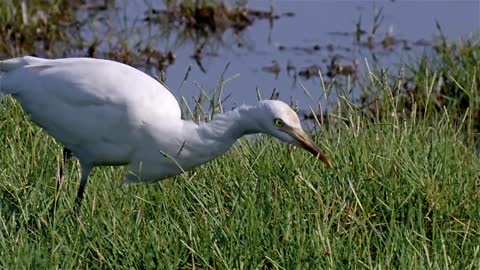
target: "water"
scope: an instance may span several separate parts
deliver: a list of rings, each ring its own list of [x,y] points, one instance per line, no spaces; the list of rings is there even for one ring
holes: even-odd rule
[[[192,41],[179,42],[176,29],[165,29],[164,25],[144,22],[145,12],[150,8],[163,9],[161,1],[124,1],[118,0],[114,2],[115,8],[110,7],[104,12],[96,13],[97,18],[104,18],[99,21],[89,20],[83,30],[84,38],[91,41],[95,37],[112,41],[100,44],[101,50],[108,50],[116,47],[118,42],[127,44],[132,47],[147,43],[159,51],[174,51],[177,61],[166,70],[166,82],[177,97],[184,96],[190,101],[200,93],[195,83],[209,91],[217,84],[226,65],[230,63],[225,78],[238,74],[241,75],[224,86],[224,96],[230,95],[227,101],[226,106],[244,103],[251,103],[257,100],[257,87],[264,98],[268,98],[274,88],[280,93],[279,98],[285,101],[295,103],[304,108],[321,101],[322,89],[318,76],[308,79],[297,75],[300,70],[311,65],[318,65],[325,77],[332,58],[337,57],[339,62],[350,65],[357,60],[359,73],[365,70],[365,59],[373,66],[393,68],[411,62],[413,58],[431,49],[430,44],[436,40],[438,33],[436,26],[437,20],[443,32],[449,40],[456,41],[478,34],[480,26],[480,1],[273,1],[248,1],[248,8],[268,11],[273,4],[274,14],[295,13],[292,17],[284,16],[270,24],[269,20],[257,20],[240,35],[236,35],[231,31],[227,31],[222,37],[222,44],[212,43],[205,46],[202,64],[205,74],[192,57],[197,45]],[[367,35],[362,36],[360,45],[355,41],[354,32],[356,23],[360,20],[362,28],[369,32],[373,24],[373,18],[381,8],[383,20],[375,34],[375,46],[370,50],[366,44]],[[383,48],[380,43],[389,32],[399,43],[389,48]],[[272,61],[276,61],[280,69],[278,75],[267,71],[272,65]],[[187,69],[191,65],[192,69],[183,87],[179,90]],[[288,75],[286,69],[287,62],[297,70]],[[82,12],[79,17],[93,16],[91,12]],[[306,95],[301,84],[309,91],[310,97]],[[345,80],[344,76],[337,76],[337,80]],[[149,73],[157,72],[150,69]]]

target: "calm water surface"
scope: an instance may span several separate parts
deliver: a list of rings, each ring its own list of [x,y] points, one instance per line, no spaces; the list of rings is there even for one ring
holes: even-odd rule
[[[477,35],[480,28],[480,1],[297,1],[248,1],[248,8],[268,11],[272,3],[275,15],[293,12],[295,16],[282,16],[272,24],[267,20],[258,20],[239,35],[227,31],[222,37],[222,44],[214,43],[206,46],[202,63],[206,73],[201,70],[192,57],[196,44],[188,41],[179,42],[178,37],[182,35],[174,29],[165,30],[165,26],[144,22],[146,11],[150,8],[163,9],[161,1],[127,1],[117,0],[115,4],[116,8],[97,14],[96,22],[93,17],[84,28],[84,37],[87,39],[111,37],[109,48],[116,47],[115,42],[127,43],[130,47],[147,43],[159,51],[173,51],[176,55],[176,63],[168,68],[166,74],[166,82],[177,97],[183,95],[190,101],[200,94],[195,82],[209,92],[217,84],[226,65],[230,63],[226,74],[227,78],[239,73],[239,77],[225,84],[224,95],[231,95],[227,101],[227,106],[242,103],[251,103],[257,100],[257,87],[264,98],[268,98],[275,87],[280,93],[279,98],[288,102],[292,101],[305,108],[320,101],[322,90],[318,76],[308,79],[292,74],[311,65],[318,65],[324,75],[328,72],[327,68],[333,56],[339,58],[338,62],[350,65],[357,60],[359,73],[365,70],[365,58],[369,61],[370,66],[391,69],[410,62],[417,56],[430,51],[430,44],[438,38],[437,21],[448,40],[457,41]],[[366,45],[356,43],[353,34],[356,23],[360,21],[363,29],[369,32],[373,24],[373,17],[381,8],[383,19],[375,35],[375,47],[371,51]],[[399,43],[385,50],[380,43],[387,33],[391,34]],[[275,60],[280,70],[277,75],[267,71]],[[191,64],[192,69],[188,78],[180,91],[179,89],[187,69]],[[307,98],[299,81],[309,90],[313,99]],[[288,76],[286,68],[287,63],[297,69]],[[80,17],[92,16],[87,12],[79,13]],[[368,35],[363,35],[360,43],[365,43]],[[337,80],[346,80],[343,76]],[[154,73],[155,69],[147,72]]]

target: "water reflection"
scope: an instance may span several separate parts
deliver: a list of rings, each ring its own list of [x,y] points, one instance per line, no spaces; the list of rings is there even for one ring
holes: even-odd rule
[[[265,1],[248,1],[248,5],[237,7],[221,4],[214,6],[187,5],[185,1],[172,1],[169,7],[161,1],[121,1],[117,0],[88,5],[78,11],[78,20],[83,22],[81,32],[84,43],[89,44],[80,49],[76,54],[116,59],[144,69],[153,74],[164,72],[168,84],[177,97],[184,95],[189,103],[203,91],[208,92],[216,85],[226,65],[230,63],[226,76],[239,73],[239,77],[224,86],[224,94],[230,96],[225,102],[228,108],[244,102],[253,103],[259,96],[257,88],[265,98],[273,91],[276,97],[297,104],[302,108],[307,108],[335,100],[335,95],[325,97],[318,73],[322,73],[327,83],[333,85],[348,81],[357,90],[356,77],[364,73],[366,59],[372,69],[387,67],[391,70],[410,61],[414,56],[428,52],[436,41],[436,20],[447,38],[457,39],[478,29],[478,1],[444,2],[326,1],[280,1],[272,3]],[[192,69],[185,85],[180,88],[187,69],[192,64]],[[352,93],[350,97],[359,98],[358,93]]]

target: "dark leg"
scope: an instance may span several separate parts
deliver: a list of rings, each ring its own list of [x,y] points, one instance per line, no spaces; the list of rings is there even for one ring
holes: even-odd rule
[[[61,187],[61,185],[63,181],[64,175],[64,171],[67,166],[67,162],[70,160],[73,155],[71,151],[67,148],[63,147],[63,159],[60,163],[58,167],[58,173],[56,181],[56,186],[53,206],[52,206],[50,211],[53,216],[55,212],[57,205]]]
[[[70,160],[73,155],[72,151],[69,149],[65,147],[64,146],[63,151],[64,162],[68,162],[69,158]]]
[[[61,165],[60,163],[59,174],[59,181],[57,181],[57,191],[58,191],[60,183],[63,179],[64,173],[64,168],[66,168],[67,164],[67,162],[71,159],[73,155],[71,151],[67,148],[64,147],[63,150],[63,161]]]
[[[63,162],[60,167],[60,178],[63,178],[64,170],[64,169],[67,165],[67,162],[71,159],[73,155],[72,151],[67,148],[64,147],[63,150]]]
[[[92,167],[90,164],[81,164],[81,176],[80,183],[75,201],[75,211],[78,215],[80,213],[81,203],[82,205],[83,196],[88,180],[89,175],[91,171]]]

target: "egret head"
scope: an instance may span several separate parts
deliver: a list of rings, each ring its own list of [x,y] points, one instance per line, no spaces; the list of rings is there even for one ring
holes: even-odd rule
[[[273,100],[267,100],[259,103],[260,108],[262,109],[261,120],[261,125],[264,133],[272,135],[280,140],[304,149],[312,154],[329,166],[333,165],[326,155],[302,129],[297,113],[291,109],[288,105],[281,101]]]

